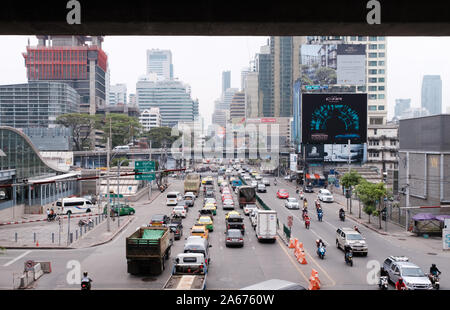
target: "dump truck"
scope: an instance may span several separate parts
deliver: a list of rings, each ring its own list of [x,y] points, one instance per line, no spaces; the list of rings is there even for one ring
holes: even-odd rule
[[[207,265],[205,263],[204,255],[200,253],[180,253],[174,260],[174,266],[172,272],[172,274],[165,284],[163,289],[172,290],[204,290],[206,287]]]
[[[254,188],[250,186],[240,186],[238,192],[239,207],[242,208],[246,205],[249,204],[256,204],[256,193],[255,188]]]
[[[165,262],[170,256],[171,247],[173,242],[170,228],[163,226],[152,226],[148,227],[141,227],[126,239],[126,249],[127,269],[128,273],[135,275],[140,274],[151,274],[156,275],[161,274],[165,267]]]
[[[201,182],[200,177],[200,175],[196,173],[189,173],[186,177],[185,181],[184,182],[184,193],[191,192],[192,192],[198,197],[200,189]]]

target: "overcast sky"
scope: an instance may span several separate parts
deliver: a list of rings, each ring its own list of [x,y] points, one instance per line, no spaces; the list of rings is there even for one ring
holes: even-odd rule
[[[205,117],[205,125],[210,124],[214,105],[214,100],[220,97],[221,89],[221,71],[231,70],[231,87],[240,88],[240,72],[242,68],[248,66],[249,62],[262,45],[266,44],[268,37],[196,37],[180,36],[176,37],[160,36],[106,36],[102,47],[108,55],[111,74],[111,84],[126,83],[128,93],[135,93],[135,88],[138,77],[146,72],[146,50],[154,48],[165,49],[170,49],[172,53],[174,76],[191,85],[192,97],[199,99],[201,116]],[[387,82],[388,118],[393,117],[395,98],[412,98],[412,106],[420,107],[421,86],[423,75],[441,75],[443,90],[443,113],[450,104],[450,89],[446,87],[450,80],[450,37],[387,37]],[[26,82],[26,73],[22,53],[25,49],[29,37],[32,46],[37,44],[37,39],[33,36],[0,36],[0,45],[5,48],[0,49],[0,85]]]

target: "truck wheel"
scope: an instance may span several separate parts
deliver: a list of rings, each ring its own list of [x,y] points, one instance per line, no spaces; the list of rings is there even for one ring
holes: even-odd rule
[[[165,269],[165,261],[163,258],[162,263],[162,271],[166,270]]]
[[[167,260],[170,258],[171,250],[172,249],[169,249],[166,254],[165,257],[166,261]]]

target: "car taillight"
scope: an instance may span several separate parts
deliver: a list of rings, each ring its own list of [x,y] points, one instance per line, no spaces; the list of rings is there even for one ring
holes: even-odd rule
[[[231,241],[231,238],[227,238],[227,241]]]
[[[206,258],[205,257],[205,262],[207,265],[208,262]]]
[[[227,226],[228,230],[230,227],[229,223]]]
[[[161,221],[160,220],[160,224],[163,224],[165,222]]]
[[[243,238],[238,239],[241,241],[243,241]]]
[[[245,229],[245,225],[242,225],[242,228]]]

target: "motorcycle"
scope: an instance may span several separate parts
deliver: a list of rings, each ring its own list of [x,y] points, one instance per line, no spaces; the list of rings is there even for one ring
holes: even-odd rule
[[[310,220],[309,219],[305,219],[305,228],[308,229],[309,229],[310,225]]]
[[[317,215],[318,215],[318,221],[321,222],[322,222],[323,216],[323,212],[321,211],[319,211]]]
[[[351,266],[353,266],[353,262],[352,257],[353,259],[353,254],[351,252],[347,252],[349,253],[346,253],[345,258],[346,265],[347,264]]]
[[[302,211],[302,218],[305,222],[305,219],[308,215],[308,211],[304,209]]]
[[[277,185],[277,181],[276,181],[273,182],[275,187]]]
[[[428,276],[432,284],[434,289],[438,290],[440,287],[440,283],[439,274],[429,274]]]
[[[341,213],[340,212],[339,217],[341,221],[345,221],[345,213]]]
[[[303,200],[304,199],[304,195],[302,191],[300,194],[300,199]]]
[[[325,254],[326,250],[325,247],[321,246],[319,248],[318,246],[317,252],[318,256],[322,259],[324,259]]]
[[[88,218],[90,219],[82,219],[78,222],[78,226],[81,227],[85,226],[89,226],[93,227],[94,223],[92,219]]]
[[[388,277],[386,276],[381,276],[379,282],[378,287],[379,285],[379,288],[383,290],[387,290],[388,288]]]
[[[81,290],[90,290],[91,288],[91,283],[88,281],[82,281],[81,284]]]
[[[54,216],[48,216],[47,219],[48,222],[57,221],[60,219],[60,216],[55,214]]]

